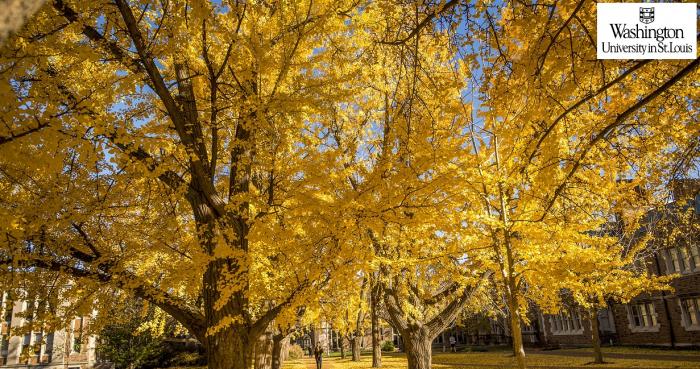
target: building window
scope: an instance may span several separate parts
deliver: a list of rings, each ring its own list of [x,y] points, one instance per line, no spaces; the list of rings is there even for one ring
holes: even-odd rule
[[[12,301],[8,299],[8,300],[5,301],[3,314],[3,322],[5,322],[8,326],[11,324],[12,318],[13,309],[13,305]]]
[[[583,334],[583,327],[580,315],[574,310],[565,313],[561,312],[555,315],[551,315],[549,318],[550,322],[550,328],[553,335],[578,335]]]
[[[43,342],[43,336],[41,332],[37,333],[34,333],[33,344],[33,352],[35,356],[37,361],[40,360],[41,350],[41,349]]]
[[[680,263],[680,259],[678,253],[678,251],[675,247],[670,249],[664,250],[666,254],[666,258],[667,268],[668,273],[666,274],[671,274],[676,273],[681,271]]]
[[[80,353],[82,348],[83,330],[82,324],[84,318],[80,317],[74,320],[73,329],[73,349],[72,347],[74,353]]]
[[[616,333],[615,327],[612,316],[610,310],[606,308],[601,310],[598,312],[599,330],[603,332],[609,332]]]
[[[700,245],[695,245],[689,246],[690,252],[690,260],[694,270],[700,270]]]
[[[700,245],[694,244],[696,245],[684,246],[678,246],[663,250],[661,253],[666,265],[666,274],[681,273],[691,273],[700,271]]]
[[[629,327],[632,332],[658,332],[659,328],[659,324],[657,318],[657,314],[654,306],[652,302],[643,302],[628,305],[627,307]]]
[[[7,364],[7,360],[9,349],[9,335],[5,334],[6,335],[2,335],[0,346],[0,364],[5,365]]]
[[[684,298],[679,300],[681,306],[682,316],[682,324],[685,330],[689,331],[693,330],[700,331],[700,297],[694,297],[692,298]]]
[[[496,335],[502,335],[504,334],[504,330],[502,326],[494,319],[490,319],[491,330],[491,334]]]
[[[47,355],[51,355],[53,350],[54,337],[54,333],[52,332],[50,333],[48,333],[46,337],[45,350],[45,354]]]

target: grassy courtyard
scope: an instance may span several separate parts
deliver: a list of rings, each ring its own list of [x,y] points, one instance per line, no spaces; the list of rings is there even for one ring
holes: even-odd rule
[[[568,352],[579,352],[583,350],[563,351],[559,353],[549,352],[533,353],[528,355],[527,362],[530,368],[572,369],[577,368],[585,369],[600,368],[643,368],[647,369],[664,368],[700,368],[700,351],[671,351],[632,349],[624,349],[624,355],[641,355],[649,357],[643,359],[637,358],[607,358],[608,363],[601,365],[590,365],[591,358],[567,355]],[[482,368],[507,369],[514,367],[514,360],[507,352],[501,351],[486,352],[436,353],[433,357],[433,368],[478,369]],[[364,355],[361,362],[353,362],[348,358],[344,359],[336,358],[324,358],[323,369],[360,369],[371,368],[371,355]],[[405,356],[401,354],[385,354],[383,358],[383,369],[402,369],[407,367]],[[316,368],[313,359],[305,358],[305,359],[289,361],[284,364],[283,369],[307,369]],[[669,360],[667,355],[677,356],[675,360]],[[653,358],[656,354],[659,358]]]

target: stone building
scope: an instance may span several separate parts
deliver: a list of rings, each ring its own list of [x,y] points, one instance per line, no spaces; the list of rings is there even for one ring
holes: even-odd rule
[[[75,317],[68,326],[51,332],[37,331],[26,332],[20,335],[13,335],[17,329],[25,326],[31,320],[36,304],[28,301],[13,301],[6,291],[2,296],[2,310],[0,314],[2,320],[0,330],[1,334],[0,355],[0,368],[12,368],[16,369],[31,368],[38,368],[87,369],[96,367],[96,337],[87,333],[90,317]]]

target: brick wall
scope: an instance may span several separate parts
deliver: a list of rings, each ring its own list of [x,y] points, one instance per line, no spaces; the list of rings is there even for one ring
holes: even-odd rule
[[[617,336],[620,344],[627,345],[644,345],[671,346],[672,341],[678,346],[700,346],[700,330],[688,330],[682,325],[683,319],[680,302],[680,298],[700,296],[700,272],[687,275],[683,275],[670,283],[675,291],[671,293],[659,293],[640,295],[629,303],[648,302],[653,304],[658,325],[658,330],[646,332],[635,332],[630,326],[630,320],[627,304],[613,304],[612,310],[616,324]]]

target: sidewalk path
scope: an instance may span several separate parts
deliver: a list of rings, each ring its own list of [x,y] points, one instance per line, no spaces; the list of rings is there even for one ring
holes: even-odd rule
[[[334,365],[330,360],[330,359],[324,357],[323,361],[322,366],[323,369],[334,369]],[[316,364],[314,359],[307,359],[308,361],[307,366],[306,364],[307,369],[316,369]]]

